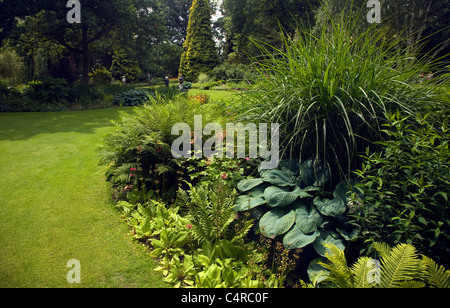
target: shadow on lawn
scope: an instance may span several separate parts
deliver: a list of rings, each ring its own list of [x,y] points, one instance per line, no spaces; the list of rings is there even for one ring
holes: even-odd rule
[[[40,134],[46,134],[72,132],[89,134],[100,128],[112,126],[111,120],[118,118],[119,111],[124,111],[131,112],[132,108],[128,107],[112,108],[95,110],[77,111],[54,112],[44,113],[0,113],[0,140],[25,140]]]

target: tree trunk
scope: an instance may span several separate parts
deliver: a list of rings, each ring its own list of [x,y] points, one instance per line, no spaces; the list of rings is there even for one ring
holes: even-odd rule
[[[89,82],[90,60],[89,57],[90,56],[89,49],[89,44],[87,34],[88,27],[83,27],[82,30],[82,43],[81,41],[82,49],[82,55],[81,53],[82,59],[82,81],[84,84],[88,84]]]

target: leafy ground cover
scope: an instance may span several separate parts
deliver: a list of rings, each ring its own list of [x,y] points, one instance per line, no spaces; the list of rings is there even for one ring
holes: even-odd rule
[[[159,273],[153,271],[155,265],[149,256],[149,252],[132,240],[127,227],[112,206],[108,186],[104,180],[103,169],[99,166],[96,150],[105,132],[111,125],[110,120],[116,117],[118,108],[75,112],[47,113],[4,113],[0,114],[0,194],[1,221],[0,226],[0,287],[160,287],[165,286]],[[70,285],[65,278],[69,270],[66,265],[70,259],[78,259],[81,264],[81,284]]]

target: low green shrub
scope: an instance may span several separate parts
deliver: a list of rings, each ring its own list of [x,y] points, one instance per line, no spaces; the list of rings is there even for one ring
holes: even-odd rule
[[[447,267],[450,265],[450,214],[449,210],[450,174],[450,154],[449,147],[450,135],[447,127],[434,127],[424,119],[412,119],[397,113],[390,116],[382,131],[386,141],[379,142],[381,150],[374,153],[367,152],[363,157],[365,161],[361,169],[354,173],[362,180],[362,188],[364,192],[364,199],[363,204],[354,209],[355,222],[360,226],[363,239],[370,243],[383,241],[390,245],[395,245],[401,243],[411,244],[418,248],[420,252],[426,254]]]
[[[344,250],[345,242],[357,239],[358,230],[347,223],[349,219],[346,215],[352,197],[359,199],[360,192],[355,188],[356,180],[343,181],[336,186],[333,192],[324,191],[323,187],[330,179],[330,173],[328,163],[312,158],[299,165],[297,160],[280,162],[280,169],[260,171],[261,177],[242,180],[236,187],[243,193],[237,198],[235,210],[240,211],[251,211],[253,216],[258,219],[260,232],[265,236],[272,239],[280,237],[286,249],[297,249],[312,244],[316,252],[321,256],[325,256],[324,242],[331,242]]]
[[[204,73],[200,73],[197,78],[197,83],[203,84],[211,81],[211,77],[208,74]]]
[[[176,85],[171,87],[163,87],[155,89],[133,89],[115,96],[113,101],[115,105],[126,106],[138,106],[150,101],[155,98],[159,98],[167,100],[171,100],[180,94],[180,90]]]
[[[162,272],[165,281],[171,283],[176,287],[239,287],[243,288],[256,287],[279,287],[283,285],[285,275],[290,269],[291,264],[285,255],[276,260],[271,258],[272,253],[264,246],[258,246],[253,242],[244,241],[245,234],[253,223],[244,217],[237,217],[232,211],[233,203],[223,206],[230,215],[229,219],[220,222],[216,220],[218,230],[223,230],[222,226],[226,228],[230,227],[228,221],[232,220],[237,224],[244,226],[244,230],[233,235],[232,232],[214,233],[220,237],[212,237],[213,243],[206,239],[198,242],[199,229],[212,231],[215,229],[203,226],[201,221],[197,220],[198,215],[192,212],[193,206],[187,212],[182,210],[181,206],[166,206],[164,202],[156,201],[157,197],[153,193],[149,193],[145,202],[135,204],[124,201],[117,202],[117,206],[132,229],[135,238],[152,248],[151,255],[159,260],[160,266],[154,270]],[[213,220],[221,216],[212,210],[207,210]],[[217,191],[206,191],[207,199],[211,200]],[[223,194],[217,198],[222,201],[228,199],[229,195]],[[283,269],[282,273],[274,272]],[[199,203],[205,203],[201,199]]]
[[[244,81],[251,81],[255,79],[256,75],[249,66],[241,64],[237,64],[225,62],[224,63],[214,68],[210,73],[212,77],[216,80],[225,80],[223,81],[238,83]]]
[[[65,101],[69,99],[68,82],[64,79],[47,77],[40,81],[35,81],[28,83],[28,87],[25,93],[26,97],[30,98],[30,99],[42,102],[52,103]]]
[[[150,93],[144,90],[134,90],[134,89],[128,91],[124,93],[122,93],[114,97],[113,103],[116,105],[123,106],[138,106],[143,104],[144,102],[149,101],[149,97]]]
[[[194,130],[194,115],[202,115],[204,124],[219,121],[222,115],[220,110],[213,108],[208,105],[201,105],[198,101],[189,100],[181,96],[169,101],[160,96],[148,104],[134,108],[131,114],[121,112],[119,119],[114,122],[115,127],[106,137],[100,151],[101,160],[107,167],[107,178],[123,195],[127,187],[134,190],[146,189],[146,191],[153,190],[160,196],[164,196],[164,200],[169,200],[174,197],[179,184],[187,178],[183,178],[182,161],[173,158],[171,151],[172,142],[180,136],[172,136],[172,127],[177,123],[187,123]]]
[[[109,71],[104,67],[100,66],[96,66],[92,72],[93,73],[89,73],[89,76],[94,84],[110,84],[112,79],[112,75],[110,71]]]
[[[52,111],[75,110],[91,108],[103,108],[113,106],[113,98],[119,94],[128,90],[132,89],[132,87],[115,84],[91,84],[75,83],[69,86],[64,79],[47,78],[42,81],[37,81],[31,82],[27,85],[21,85],[13,87],[5,85],[2,91],[2,99],[0,102],[0,112],[47,112]]]

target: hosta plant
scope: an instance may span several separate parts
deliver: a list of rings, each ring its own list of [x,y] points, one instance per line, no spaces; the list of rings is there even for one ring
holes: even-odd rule
[[[319,255],[325,256],[325,248],[322,243],[332,243],[343,250],[345,241],[356,239],[358,229],[353,230],[347,222],[346,212],[349,204],[358,200],[361,194],[355,187],[356,181],[353,179],[339,183],[332,192],[325,191],[324,186],[330,179],[329,167],[327,163],[312,157],[300,165],[295,161],[290,164],[283,160],[279,169],[260,171],[261,177],[242,180],[237,187],[242,193],[237,199],[234,210],[241,211],[250,211],[259,221],[259,231],[268,238],[282,237],[283,244],[286,249],[302,248],[308,245],[312,244]]]

